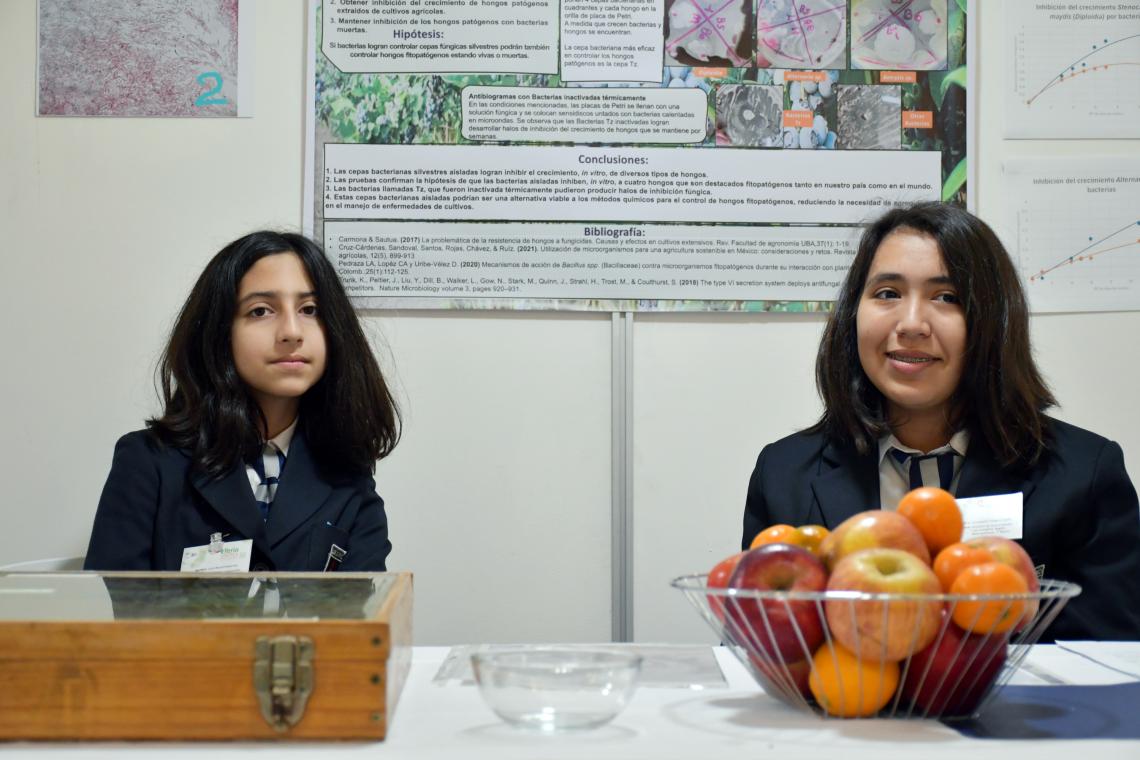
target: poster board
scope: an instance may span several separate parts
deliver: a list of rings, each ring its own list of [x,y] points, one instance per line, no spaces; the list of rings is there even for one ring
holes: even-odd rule
[[[892,205],[921,200],[966,201],[967,133],[966,3],[935,0],[815,2],[624,0],[604,6],[572,0],[310,0],[309,88],[305,192],[306,226],[325,246],[358,306],[378,308],[493,308],[649,311],[812,311],[826,309],[849,262],[860,226]]]

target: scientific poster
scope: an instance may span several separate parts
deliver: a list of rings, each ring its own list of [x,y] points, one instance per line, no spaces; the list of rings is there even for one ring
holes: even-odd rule
[[[253,16],[248,3],[235,0],[135,0],[38,0],[38,114],[42,116],[183,117],[219,117],[252,116],[252,72],[251,49]]]
[[[1017,260],[1033,312],[1090,312],[1140,309],[1140,160],[1115,157],[1081,157],[1075,158],[1009,160],[1004,166],[1005,198],[1016,199],[1007,228],[1016,229]]]
[[[966,201],[967,134],[966,3],[962,0],[616,0],[607,4],[569,0],[311,0],[306,204],[313,234],[325,245],[356,303],[361,307],[646,310],[818,310],[827,308],[852,257],[860,226],[892,205],[920,200]]]
[[[1140,138],[1140,0],[1116,0],[1112,2],[1042,2],[1038,0],[1004,0],[1006,47],[1008,54],[1005,106],[1005,137],[1010,138]]]

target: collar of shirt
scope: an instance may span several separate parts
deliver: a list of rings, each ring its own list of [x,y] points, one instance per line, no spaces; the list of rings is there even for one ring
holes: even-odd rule
[[[291,424],[280,433],[269,440],[268,443],[273,443],[283,454],[288,455],[288,451],[291,441],[294,436],[299,419],[297,416]]]
[[[288,449],[294,436],[299,419],[298,416],[289,426],[276,436],[270,439],[267,443],[272,443],[284,454],[288,457]],[[245,468],[248,480],[255,494],[259,485],[261,484],[261,479],[257,472],[252,465],[247,464]]]
[[[948,443],[929,452],[925,452],[902,444],[892,433],[880,439],[878,464],[880,491],[880,508],[894,511],[900,499],[909,491],[909,474],[897,460],[889,455],[890,448],[896,448],[909,453],[921,455],[943,453],[951,450],[955,453],[954,466],[954,476],[950,491],[955,492],[969,441],[969,432],[963,429],[955,433]]]

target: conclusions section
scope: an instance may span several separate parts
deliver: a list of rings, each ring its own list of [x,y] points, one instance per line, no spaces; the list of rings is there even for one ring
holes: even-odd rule
[[[351,297],[619,299],[694,300],[832,300],[853,256],[859,228],[845,227],[810,228],[670,225],[528,224],[329,222],[325,226],[325,244]]]
[[[519,146],[432,146],[325,144],[324,219],[400,219],[549,221],[602,221],[860,224],[894,204],[938,199],[940,190],[940,153],[913,151],[758,151],[668,148],[606,148]]]

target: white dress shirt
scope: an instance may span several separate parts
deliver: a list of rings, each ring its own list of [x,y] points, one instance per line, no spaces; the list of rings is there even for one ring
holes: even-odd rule
[[[889,454],[892,447],[916,455],[939,454],[951,451],[955,452],[953,481],[949,490],[952,494],[956,493],[961,470],[969,439],[967,430],[961,430],[954,434],[947,444],[927,452],[903,445],[892,433],[879,440],[879,464],[880,508],[894,511],[901,499],[910,489],[910,481],[909,470]],[[941,488],[936,459],[928,459],[920,463],[923,485]]]
[[[298,416],[289,426],[276,436],[270,439],[267,443],[273,443],[284,455],[288,456],[288,449],[295,432],[299,418]],[[257,490],[262,482],[260,476],[252,466],[247,464],[245,468],[251,486],[256,498]]]

